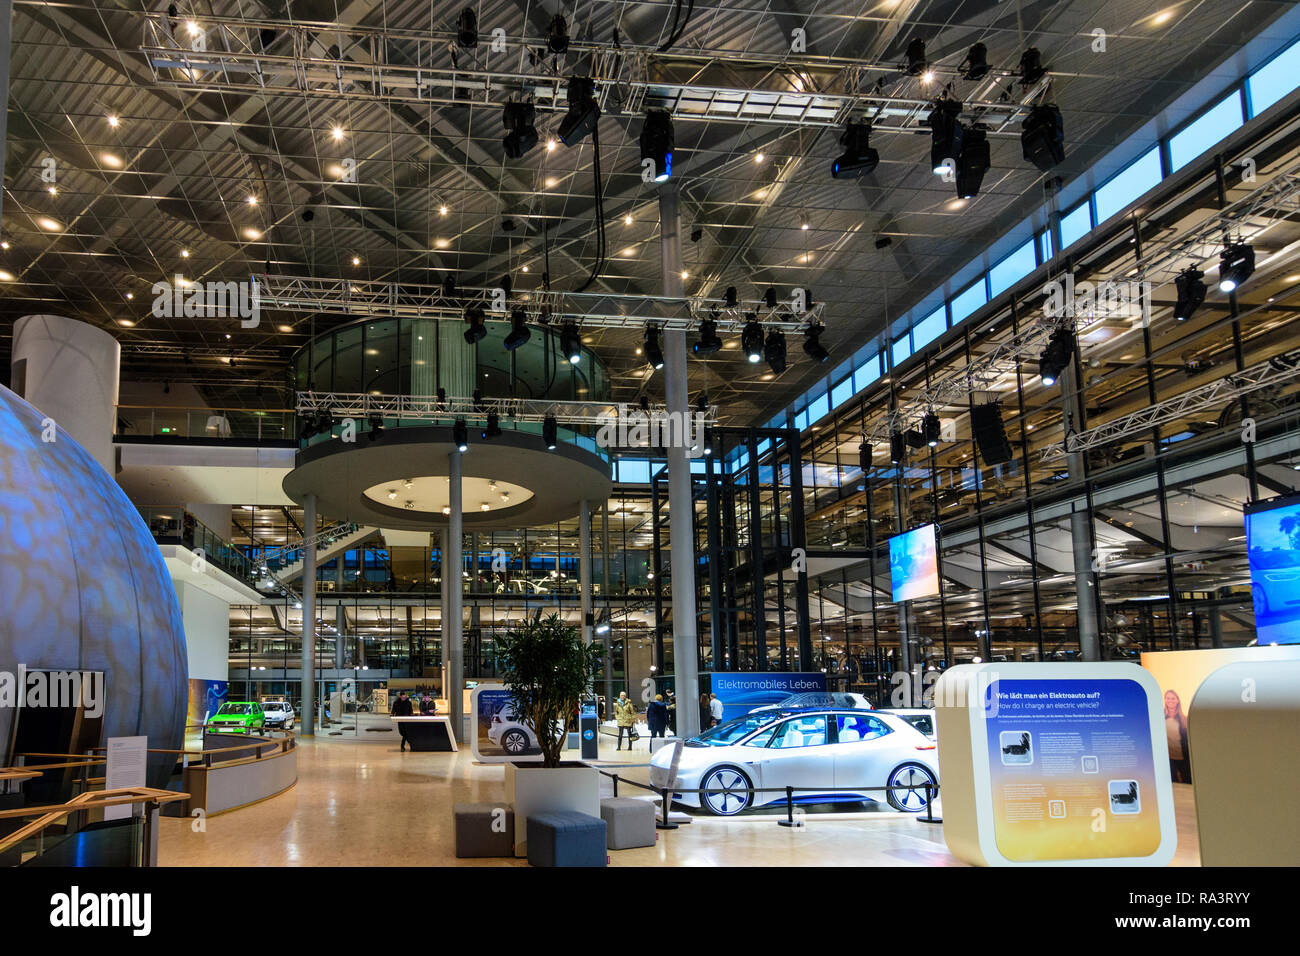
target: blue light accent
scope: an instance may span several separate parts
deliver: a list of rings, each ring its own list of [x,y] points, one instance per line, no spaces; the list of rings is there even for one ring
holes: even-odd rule
[[[665,156],[665,170],[663,174],[656,177],[656,182],[663,182],[670,178],[672,170],[672,153],[668,152]]]

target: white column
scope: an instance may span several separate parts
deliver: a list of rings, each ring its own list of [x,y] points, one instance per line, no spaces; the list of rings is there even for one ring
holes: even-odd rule
[[[590,644],[593,638],[593,628],[588,622],[593,608],[592,593],[592,562],[591,515],[590,503],[584,499],[580,504],[579,519],[579,580],[582,617],[582,636],[584,644]]]
[[[444,544],[443,577],[446,589],[445,611],[443,623],[443,656],[448,685],[444,690],[448,700],[449,717],[458,743],[463,743],[463,582],[461,576],[462,536],[462,471],[461,452],[453,450],[449,456],[449,500],[450,512],[447,539]]]
[[[315,727],[315,669],[316,573],[316,547],[314,545],[303,548],[302,600],[301,701],[300,722],[300,736],[313,736]],[[315,494],[309,494],[304,497],[304,537],[314,537],[317,521]]]
[[[699,698],[698,660],[694,568],[693,512],[686,433],[684,428],[680,440],[667,449],[669,474],[670,550],[673,620],[673,644],[675,691],[678,702],[678,736],[687,737],[700,733],[698,708],[694,704]],[[680,233],[679,198],[676,184],[669,182],[660,187],[659,197],[663,294],[669,297],[681,296],[683,291],[681,276],[682,260]],[[689,420],[686,337],[684,331],[669,331],[664,336],[666,405],[681,423]]]
[[[11,357],[11,380],[15,392],[55,422],[58,430],[82,446],[111,475],[115,475],[113,439],[119,388],[120,346],[111,334],[84,322],[54,315],[28,315],[14,323]]]

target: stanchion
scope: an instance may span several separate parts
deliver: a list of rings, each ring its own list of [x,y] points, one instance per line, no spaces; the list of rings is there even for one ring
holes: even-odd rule
[[[663,830],[669,830],[678,828],[678,824],[672,823],[669,820],[671,797],[670,791],[666,789],[662,792],[663,800],[662,809],[661,813],[662,817],[656,824],[656,829]]]
[[[619,777],[616,773],[611,775],[613,782],[613,797],[616,798],[619,796]]]
[[[793,792],[794,788],[791,786],[786,786],[787,810],[787,818],[784,820],[778,820],[779,825],[787,827],[795,827],[796,824],[793,818]]]
[[[937,818],[933,816],[933,805],[936,794],[933,785],[928,782],[923,785],[928,799],[924,817],[917,817],[918,822],[930,824],[942,824],[942,818]]]

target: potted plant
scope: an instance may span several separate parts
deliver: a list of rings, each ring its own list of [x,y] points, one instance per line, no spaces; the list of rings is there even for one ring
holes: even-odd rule
[[[525,622],[496,643],[503,684],[510,692],[514,718],[532,728],[541,751],[540,763],[508,762],[506,766],[506,797],[514,805],[516,825],[515,854],[526,855],[526,821],[529,814],[553,810],[574,810],[598,817],[600,786],[598,771],[580,761],[562,761],[561,755],[566,739],[565,729],[601,668],[601,648],[583,643],[578,627],[564,623],[556,613]]]

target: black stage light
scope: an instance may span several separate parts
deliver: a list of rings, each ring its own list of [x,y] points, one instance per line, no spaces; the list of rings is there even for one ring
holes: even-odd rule
[[[464,453],[468,448],[468,434],[466,422],[463,418],[457,418],[454,423],[453,428],[453,440],[457,447],[459,452]]]
[[[317,427],[320,433],[325,434],[330,434],[336,423],[331,409],[326,409],[319,413],[317,421]]]
[[[377,439],[384,431],[383,415],[376,413],[372,413],[368,416],[369,428],[369,437],[372,441]]]
[[[1175,278],[1177,297],[1173,315],[1178,322],[1186,321],[1204,301],[1207,291],[1202,272],[1194,267],[1188,267]]]
[[[531,334],[526,322],[526,314],[523,308],[516,306],[511,311],[512,330],[505,336],[503,344],[507,351],[513,351],[529,341]]]
[[[436,393],[437,399],[437,405],[440,410],[446,404],[447,395],[445,387],[439,386]]]
[[[300,435],[300,440],[305,442],[316,435],[319,431],[315,416],[303,416],[301,424]]]
[[[507,158],[518,159],[538,144],[539,137],[535,125],[535,108],[533,104],[519,101],[510,101],[505,104],[503,112],[503,122],[507,131],[502,141]]]
[[[804,332],[804,338],[803,349],[806,354],[817,363],[824,363],[828,361],[830,356],[828,351],[819,341],[821,335],[825,328],[820,325],[810,325]]]
[[[709,406],[708,394],[702,392],[697,398],[695,405],[695,410],[700,413],[706,413]]]
[[[869,145],[871,125],[868,121],[855,122],[849,120],[839,140],[844,152],[832,162],[831,172],[834,179],[866,176],[874,171],[879,163],[879,152]]]
[[[1056,105],[1041,105],[1033,108],[1022,124],[1021,140],[1023,157],[1044,173],[1065,160],[1065,155],[1062,113]]]
[[[1074,354],[1075,344],[1073,333],[1067,329],[1061,328],[1053,332],[1045,349],[1040,358],[1040,379],[1043,386],[1050,387],[1058,381],[1061,374],[1067,369]]]
[[[703,435],[703,455],[710,456],[713,452],[713,438],[712,429],[706,428]]]
[[[643,346],[643,354],[649,364],[656,370],[662,369],[664,365],[664,358],[659,339],[659,333],[657,329],[649,325],[645,328]]]
[[[502,433],[499,423],[499,413],[492,412],[487,415],[486,425],[481,434],[486,441],[500,436]]]
[[[981,79],[989,73],[990,69],[987,59],[987,46],[981,42],[977,42],[970,49],[965,59],[959,66],[959,72],[963,79],[974,81]]]
[[[886,236],[880,236],[875,239],[874,243],[876,250],[882,250],[892,245],[892,237]]]
[[[960,155],[957,160],[956,177],[957,196],[964,199],[973,197],[978,194],[983,179],[990,166],[990,151],[986,131],[977,125],[965,130]]]
[[[764,302],[767,308],[774,309],[777,304],[777,294],[774,288],[769,287],[764,293]]]
[[[1005,431],[1000,406],[996,401],[984,404],[972,406],[970,412],[971,430],[979,455],[986,465],[996,465],[1010,462],[1014,453]]]
[[[594,81],[589,77],[574,77],[570,78],[567,90],[568,111],[558,127],[558,138],[565,146],[572,146],[579,142],[594,130],[601,112],[594,98]]]
[[[649,397],[643,394],[639,398],[639,406],[642,411],[649,412]]]
[[[922,432],[929,447],[933,448],[937,446],[942,432],[942,427],[940,419],[933,413],[929,412],[924,415],[922,419]]]
[[[920,76],[926,72],[928,65],[926,57],[925,43],[923,39],[918,38],[911,41],[906,48],[906,72],[913,76]]]
[[[692,242],[698,242],[702,239],[703,233],[702,227],[697,226],[692,228],[690,236]]]
[[[943,174],[947,160],[955,162],[961,154],[964,129],[959,119],[962,107],[959,101],[948,99],[936,100],[926,120],[932,131],[931,160],[932,169],[935,174]]]
[[[554,54],[563,54],[568,50],[569,38],[566,21],[562,15],[557,13],[549,24],[547,35],[547,48]]]
[[[460,13],[457,20],[457,42],[459,46],[466,49],[476,47],[478,43],[477,26],[477,16],[472,8],[466,7]]]
[[[735,286],[729,286],[725,291],[725,306],[728,308],[734,308],[738,306],[738,294]]]
[[[1252,246],[1246,243],[1236,242],[1225,247],[1220,258],[1220,275],[1219,288],[1221,292],[1228,293],[1232,292],[1248,279],[1253,274],[1255,267],[1255,254]]]
[[[464,317],[467,327],[464,333],[464,339],[468,345],[476,345],[486,337],[485,316],[483,309],[476,305],[470,305],[465,310]]]
[[[890,436],[890,450],[891,462],[896,464],[900,463],[905,459],[906,451],[906,443],[904,434],[899,431],[893,431]]]
[[[442,294],[444,298],[450,299],[454,300],[457,290],[456,277],[452,274],[448,274],[444,279],[442,283]]]
[[[716,331],[716,322],[710,319],[700,321],[699,338],[692,346],[692,350],[695,355],[709,355],[720,351],[722,347],[722,342]]]
[[[560,345],[563,354],[571,364],[579,364],[581,360],[581,340],[576,323],[569,321],[562,325],[560,337]]]
[[[918,429],[908,429],[903,436],[908,447],[915,449],[926,447],[927,443],[924,433]]]
[[[261,47],[264,52],[274,43],[277,37],[276,31],[271,28],[262,28],[259,32],[259,38]]]
[[[1025,50],[1020,61],[1019,68],[1022,86],[1030,86],[1039,81],[1048,71],[1042,64],[1040,50],[1032,47]]]
[[[542,428],[543,441],[548,450],[555,450],[558,444],[557,435],[557,419],[552,415],[545,415]]]
[[[784,333],[776,329],[772,329],[768,334],[764,346],[763,356],[774,374],[780,374],[787,368],[787,361],[786,345]]]
[[[475,389],[472,394],[472,403],[475,410],[482,412],[485,408],[482,393],[480,389]]]
[[[647,113],[639,139],[640,155],[643,162],[648,159],[654,163],[654,182],[665,182],[670,178],[673,166],[674,134],[671,116],[665,109],[651,109]]]
[[[746,313],[747,322],[742,331],[741,341],[742,349],[750,363],[758,363],[762,358],[764,340],[762,327],[756,318],[755,313]]]
[[[870,471],[872,467],[873,446],[864,440],[860,445],[859,450],[859,461],[860,469],[864,474]]]

